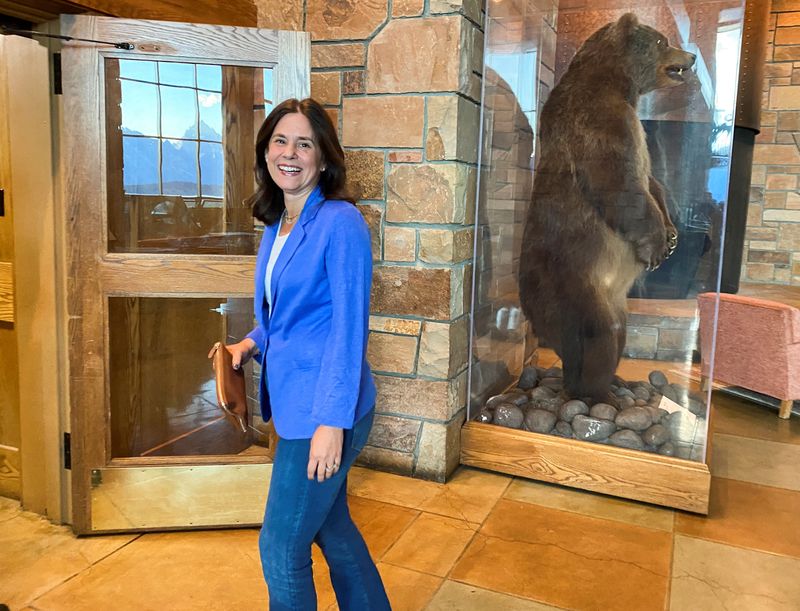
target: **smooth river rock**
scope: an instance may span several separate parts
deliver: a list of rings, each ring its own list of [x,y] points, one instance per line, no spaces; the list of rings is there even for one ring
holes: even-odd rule
[[[676,448],[672,442],[666,442],[658,449],[658,453],[665,456],[675,456],[676,452]]]
[[[568,438],[572,438],[574,433],[571,425],[568,422],[558,421],[555,426],[554,433],[562,436]]]
[[[613,422],[616,418],[618,411],[614,406],[604,403],[597,403],[590,409],[590,415],[595,418],[612,421]]]
[[[535,388],[530,391],[530,396],[531,400],[542,399],[547,399],[555,397],[557,393],[551,389],[539,386]]]
[[[529,409],[525,415],[524,421],[526,428],[530,431],[541,433],[549,433],[555,424],[556,424],[557,418],[553,412],[541,409]]]
[[[667,385],[669,382],[666,376],[661,370],[655,370],[650,373],[648,377],[651,384],[657,388]]]
[[[531,408],[542,409],[555,413],[554,414],[558,413],[559,409],[564,401],[558,397],[553,397],[551,398],[539,399],[531,401]]]
[[[506,401],[514,404],[520,407],[525,405],[529,400],[527,393],[521,391],[517,392],[512,392],[506,393]]]
[[[511,403],[502,403],[495,408],[493,418],[493,422],[498,425],[510,428],[518,429],[521,428],[524,418],[523,411],[517,406]]]
[[[578,414],[574,417],[572,423],[572,428],[577,439],[589,441],[598,441],[606,439],[617,429],[613,422]]]
[[[501,395],[496,395],[489,398],[486,402],[484,407],[489,410],[493,410],[500,404],[506,401],[506,394],[499,394]]]
[[[675,389],[671,385],[667,384],[659,388],[661,394],[665,397],[676,403],[679,403],[679,396]]]
[[[559,419],[566,422],[571,422],[576,415],[585,415],[589,414],[589,408],[587,404],[579,400],[570,400],[561,405],[558,411]]]
[[[640,450],[644,449],[644,444],[640,436],[635,432],[631,430],[620,430],[610,436],[608,441],[614,446],[632,449]]]
[[[618,397],[622,397],[626,396],[636,399],[634,391],[626,387],[618,387],[613,393]]]
[[[670,440],[670,432],[666,427],[660,424],[655,424],[642,433],[642,439],[645,444],[652,446],[660,446]]]
[[[548,388],[556,392],[560,392],[563,387],[563,382],[562,378],[558,377],[545,377],[539,383],[540,387]]]
[[[617,426],[638,431],[643,431],[650,427],[653,423],[650,413],[646,408],[633,406],[635,407],[629,407],[620,411],[615,420]]]
[[[527,390],[531,389],[536,386],[538,379],[538,373],[534,367],[525,367],[523,370],[518,383],[518,387]]]

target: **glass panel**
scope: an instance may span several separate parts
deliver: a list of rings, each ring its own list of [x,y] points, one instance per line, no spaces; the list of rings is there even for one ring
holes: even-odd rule
[[[223,194],[224,172],[224,162],[222,145],[214,143],[200,142],[200,163],[202,179],[201,192],[203,196],[222,198]]]
[[[160,88],[161,100],[161,136],[165,138],[178,138],[197,139],[197,90],[183,88],[163,86]]]
[[[265,107],[267,113],[274,107],[274,91],[273,72],[270,68],[263,70],[263,96]]]
[[[146,81],[153,83],[157,82],[156,62],[151,61],[129,60],[119,60],[120,77],[122,78]]]
[[[198,96],[200,119],[200,139],[215,142],[222,142],[222,99],[220,93],[199,91]]]
[[[194,196],[198,194],[197,142],[181,140],[164,140],[162,149],[163,167],[163,193],[171,195],[183,195]]]
[[[263,230],[243,204],[252,194],[256,186],[252,172],[237,171],[228,178],[226,171],[254,167],[254,145],[257,132],[265,116],[264,90],[272,91],[272,70],[259,67],[179,64],[149,61],[106,59],[106,135],[108,211],[108,252],[144,252],[226,254],[255,254]],[[198,87],[161,85],[131,79],[155,78],[158,70],[162,80],[186,83],[196,69]],[[147,139],[130,136],[145,134]]]
[[[109,302],[111,433],[112,457],[123,457],[262,453],[258,444],[265,444],[265,438],[251,429],[247,434],[239,432],[225,420],[216,402],[214,378],[207,352],[216,341],[231,343],[241,340],[251,328],[253,319],[252,298],[209,299],[129,297],[110,297]],[[248,386],[250,423],[254,428],[266,430],[259,417],[256,396],[258,370],[249,364],[244,367]]]
[[[708,395],[700,390],[697,294],[717,289],[731,158],[732,131],[744,2],[635,0],[583,3],[489,2],[486,31],[480,190],[478,194],[476,276],[473,288],[469,418],[496,425],[704,461]],[[631,99],[624,79],[631,79],[641,95]],[[631,74],[620,67],[635,64],[640,67]]]
[[[159,135],[158,121],[159,111],[158,91],[156,85],[142,83],[134,81],[121,80],[122,96],[121,104],[122,118],[121,130],[125,134],[155,136]]]
[[[159,140],[154,138],[148,138],[129,136],[123,136],[123,171],[125,191],[132,194],[152,194],[160,192],[159,177]]]
[[[222,71],[220,66],[197,64],[197,88],[217,92],[221,92]]]
[[[195,87],[195,68],[194,64],[177,63],[167,62],[158,62],[159,68],[159,82],[165,84],[191,87]]]

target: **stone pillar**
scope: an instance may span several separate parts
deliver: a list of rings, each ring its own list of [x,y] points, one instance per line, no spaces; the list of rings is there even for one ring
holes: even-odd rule
[[[304,28],[312,34],[312,96],[324,104],[337,123],[347,158],[350,186],[372,231],[375,264],[370,325],[369,359],[378,385],[377,414],[372,436],[361,457],[362,464],[441,481],[459,464],[460,428],[465,418],[474,213],[477,160],[483,17],[478,0],[394,0],[390,10],[388,0],[332,3],[321,0],[308,0]]]

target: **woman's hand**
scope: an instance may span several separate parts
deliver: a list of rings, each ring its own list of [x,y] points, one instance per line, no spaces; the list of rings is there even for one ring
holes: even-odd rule
[[[235,344],[223,346],[228,349],[232,356],[232,364],[234,369],[238,369],[249,361],[256,352],[257,348],[255,341],[249,338],[246,338]],[[215,349],[213,346],[208,355],[208,358],[212,358]]]
[[[307,474],[309,480],[316,478],[318,482],[322,482],[332,477],[338,472],[341,460],[343,444],[343,429],[324,425],[319,425],[312,436]]]

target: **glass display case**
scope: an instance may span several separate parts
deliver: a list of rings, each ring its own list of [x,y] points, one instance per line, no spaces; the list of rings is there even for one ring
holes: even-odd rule
[[[700,387],[697,294],[718,290],[744,14],[744,0],[492,0],[487,5],[482,106],[481,167],[477,201],[468,422],[462,440],[462,462],[510,473],[704,513],[708,502],[707,438],[710,391]]]

